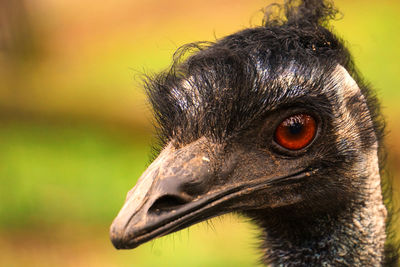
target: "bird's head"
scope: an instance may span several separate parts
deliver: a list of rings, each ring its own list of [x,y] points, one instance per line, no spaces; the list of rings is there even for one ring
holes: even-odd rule
[[[252,217],[261,212],[271,217],[283,214],[290,218],[304,218],[311,214],[336,214],[349,207],[349,203],[356,201],[371,168],[378,168],[376,160],[378,133],[373,106],[352,65],[349,54],[340,41],[327,29],[319,25],[296,22],[277,25],[276,21],[261,27],[245,30],[204,46],[196,45],[198,51],[168,71],[155,76],[146,83],[148,95],[158,122],[160,139],[163,143],[160,153],[143,174],[133,189],[128,193],[125,204],[111,226],[110,234],[113,244],[118,248],[133,248],[147,241],[179,230],[199,222],[225,213],[236,212]]]

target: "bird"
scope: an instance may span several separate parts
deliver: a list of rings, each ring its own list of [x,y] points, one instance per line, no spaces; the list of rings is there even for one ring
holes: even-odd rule
[[[368,83],[364,81],[343,41],[330,28],[328,22],[339,14],[331,0],[286,0],[283,5],[274,4],[266,8],[263,25],[245,29],[212,42],[187,44],[176,53],[170,69],[148,77],[143,83],[157,123],[156,129],[160,144],[156,157],[128,193],[124,204],[110,227],[110,238],[116,249],[131,249],[151,240],[180,230],[202,221],[227,213],[237,213],[250,218],[261,230],[262,263],[273,266],[396,266],[398,259],[396,249],[387,242],[390,235],[388,228],[390,210],[384,205],[381,175],[384,168],[384,119],[381,113],[378,99]]]

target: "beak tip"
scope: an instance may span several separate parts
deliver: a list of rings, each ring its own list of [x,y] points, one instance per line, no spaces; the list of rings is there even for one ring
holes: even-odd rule
[[[133,241],[128,232],[126,228],[121,227],[117,224],[113,223],[110,228],[110,229],[109,235],[111,242],[115,248],[119,250],[124,249],[131,249],[136,248],[140,244]]]
[[[116,249],[121,249],[123,246],[123,239],[120,235],[116,235],[113,231],[110,231],[110,239],[113,245]]]
[[[113,245],[116,249],[123,249],[125,246],[126,241],[125,238],[125,233],[124,229],[118,229],[121,227],[117,227],[114,222],[110,227],[110,231],[109,233],[110,239]]]

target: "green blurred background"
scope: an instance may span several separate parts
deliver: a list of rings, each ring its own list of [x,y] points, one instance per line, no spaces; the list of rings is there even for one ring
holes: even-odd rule
[[[152,137],[151,116],[140,83],[140,74],[162,70],[169,65],[173,52],[181,45],[192,41],[212,40],[252,25],[260,25],[262,16],[260,9],[272,1],[264,0],[215,0],[192,1],[178,0],[118,0],[108,1],[86,0],[1,0],[0,5],[0,266],[256,266],[259,255],[257,248],[257,229],[244,219],[228,215],[146,244],[132,251],[115,251],[108,239],[108,227],[124,201],[125,193],[133,186],[148,162]],[[398,120],[400,113],[400,19],[400,0],[341,0],[335,2],[344,15],[344,19],[333,22],[336,31],[347,41],[357,64],[366,78],[375,87],[382,102],[388,128],[389,168],[394,178],[400,173],[400,126]],[[394,179],[395,206],[399,198],[400,183]]]

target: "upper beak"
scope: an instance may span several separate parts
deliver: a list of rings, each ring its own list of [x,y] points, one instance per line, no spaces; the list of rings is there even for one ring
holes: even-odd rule
[[[110,230],[110,235],[112,242],[116,248],[121,249],[133,248],[154,238],[174,232],[204,220],[232,211],[259,208],[270,205],[267,200],[269,193],[265,191],[272,187],[285,186],[289,183],[295,183],[307,176],[305,171],[293,172],[288,169],[286,174],[276,176],[274,171],[269,168],[255,173],[248,171],[245,175],[247,179],[236,179],[234,173],[241,163],[240,152],[224,158],[222,165],[218,166],[211,156],[218,154],[218,146],[209,142],[204,137],[179,149],[175,149],[172,145],[168,145],[142,175],[135,186],[128,194],[124,205],[112,224]],[[259,165],[268,167],[268,163],[262,161]],[[275,198],[280,199],[279,193],[275,193]],[[262,197],[257,199],[257,194]],[[261,198],[261,203],[257,202]]]
[[[133,248],[151,239],[176,231],[213,216],[220,215],[211,211],[215,205],[211,205],[225,193],[221,191],[213,191],[211,184],[215,184],[215,177],[211,167],[209,156],[205,153],[207,144],[201,139],[180,149],[176,150],[170,145],[166,147],[142,175],[135,186],[128,194],[124,205],[115,219],[111,226],[110,235],[112,242],[116,248],[121,249]]]

